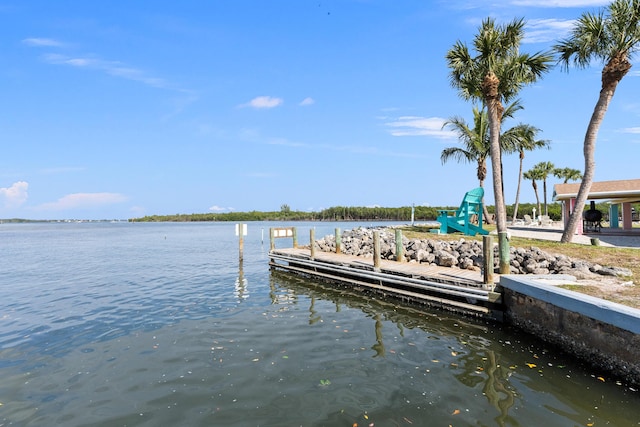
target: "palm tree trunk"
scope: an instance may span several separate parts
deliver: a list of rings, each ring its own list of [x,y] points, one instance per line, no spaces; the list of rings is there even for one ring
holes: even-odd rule
[[[507,237],[506,210],[503,191],[502,180],[501,155],[500,135],[502,114],[504,110],[499,97],[498,92],[499,80],[495,74],[490,71],[484,78],[482,84],[482,90],[487,107],[487,113],[489,124],[490,150],[490,155],[492,166],[492,171],[496,219],[496,227],[498,235],[499,263],[499,274],[508,274],[510,270],[510,262],[509,245]]]
[[[532,179],[532,187],[533,187],[536,199],[538,212],[539,216],[541,213],[541,207],[537,184],[534,179],[533,181]],[[536,218],[533,219],[536,220]]]
[[[500,135],[500,121],[497,102],[492,99],[488,104],[488,113],[490,124],[490,154],[492,166],[492,170],[493,186],[495,202],[495,213],[497,232],[507,232],[506,221],[506,213],[502,188],[502,182],[501,157],[500,152],[501,148],[499,139]]]
[[[521,151],[520,155],[519,172],[518,178],[517,189],[515,199],[514,209],[513,216],[513,221],[517,220],[517,216],[519,205],[519,196],[522,178],[523,172],[523,154]]]
[[[570,243],[576,232],[578,224],[582,219],[584,208],[588,197],[595,172],[595,149],[598,132],[616,88],[618,81],[615,81],[607,87],[602,89],[598,100],[595,107],[585,135],[583,153],[584,151],[585,166],[582,181],[577,196],[574,210],[571,214],[567,225],[560,240],[564,243]]]
[[[544,206],[544,211],[546,212],[543,214],[548,216],[547,197],[547,186],[546,179],[544,179],[543,182],[543,188]]]
[[[482,199],[483,211],[483,219],[486,224],[493,224],[493,221],[489,215],[485,201],[484,195]],[[482,188],[484,188],[484,182],[480,180],[479,185]]]

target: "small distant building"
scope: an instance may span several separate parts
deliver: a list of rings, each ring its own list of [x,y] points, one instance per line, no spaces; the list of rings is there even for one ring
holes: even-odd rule
[[[613,229],[620,228],[619,221],[620,212],[622,215],[622,228],[625,230],[632,230],[632,203],[636,203],[640,202],[640,179],[634,179],[630,180],[621,180],[593,182],[586,200],[597,201],[607,200],[610,205],[609,211],[610,227]],[[568,224],[570,214],[574,211],[577,196],[581,183],[554,184],[553,200],[562,202],[562,211],[564,226]],[[583,234],[583,222],[579,221],[577,230],[577,234]]]

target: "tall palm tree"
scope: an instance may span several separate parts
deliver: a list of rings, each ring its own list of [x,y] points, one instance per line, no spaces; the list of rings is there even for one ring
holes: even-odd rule
[[[535,165],[533,169],[535,171],[535,175],[539,179],[543,181],[543,193],[544,207],[545,215],[548,215],[547,198],[547,180],[548,176],[552,174],[556,168],[553,163],[546,161],[548,162],[541,162]]]
[[[557,168],[553,171],[553,175],[558,178],[563,179],[563,183],[567,183],[569,181],[576,181],[582,179],[582,173],[580,170],[566,167],[564,168]]]
[[[523,86],[536,82],[548,69],[553,58],[548,53],[525,54],[520,52],[520,44],[524,36],[524,20],[518,18],[505,26],[497,26],[493,18],[486,18],[482,23],[473,43],[476,55],[472,56],[466,44],[458,40],[446,55],[447,64],[450,70],[450,81],[464,99],[480,100],[487,107],[490,137],[490,152],[495,202],[497,229],[499,235],[506,236],[506,210],[502,185],[500,138],[501,121],[504,110],[503,103],[515,98]],[[509,271],[508,249],[502,246],[508,245],[507,239],[499,239],[500,246],[500,273]]]
[[[446,163],[449,159],[454,159],[460,162],[477,163],[476,174],[480,187],[484,187],[484,182],[487,175],[487,168],[486,161],[490,154],[489,124],[486,109],[479,110],[475,105],[473,109],[474,125],[472,129],[463,118],[457,116],[449,119],[443,124],[443,128],[449,128],[456,134],[463,145],[462,147],[453,147],[445,148],[441,154],[441,160],[442,164]],[[518,99],[507,107],[503,115],[505,117],[512,117],[514,113],[522,108]],[[488,224],[492,222],[487,211],[486,204],[483,203],[483,216]],[[508,136],[513,130],[506,131],[507,137],[505,140],[509,140]]]
[[[640,0],[614,0],[610,5],[596,14],[586,12],[577,21],[569,38],[560,41],[554,48],[560,54],[559,62],[567,71],[571,64],[579,68],[587,68],[593,60],[602,60],[604,64],[602,72],[600,93],[585,134],[583,148],[585,163],[584,173],[577,197],[575,208],[563,233],[561,242],[571,242],[583,213],[595,172],[595,147],[599,129],[618,84],[632,67],[630,60],[640,47]]]
[[[514,131],[512,147],[514,152],[518,152],[519,156],[519,166],[518,181],[514,207],[513,218],[514,222],[517,217],[519,205],[519,199],[522,177],[523,179],[523,161],[525,157],[525,151],[531,151],[538,148],[550,148],[550,143],[548,140],[536,139],[539,129],[530,125],[522,124],[512,128]]]
[[[539,170],[534,168],[524,172],[523,177],[526,179],[531,180],[535,195],[537,204],[538,212],[541,213],[541,207],[536,180],[541,180],[542,176]]]

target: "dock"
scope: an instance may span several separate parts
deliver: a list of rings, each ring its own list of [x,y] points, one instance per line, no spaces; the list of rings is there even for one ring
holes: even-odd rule
[[[415,263],[380,260],[375,263],[373,259],[330,252],[311,251],[309,248],[271,249],[269,253],[269,264],[271,269],[285,271],[312,278],[363,292],[368,292],[409,302],[494,320],[502,321],[502,295],[494,290],[495,284],[484,285],[482,272],[474,270],[466,270]]]

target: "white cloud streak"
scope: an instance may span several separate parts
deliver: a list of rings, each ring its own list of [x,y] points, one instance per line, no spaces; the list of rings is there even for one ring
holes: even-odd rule
[[[604,6],[609,4],[612,0],[512,0],[510,4],[518,6],[536,7],[553,8],[576,8],[591,7]]]
[[[230,212],[235,210],[234,208],[230,207],[222,207],[215,205],[214,205],[210,207],[209,210],[215,212]]]
[[[306,98],[302,100],[299,104],[301,106],[309,106],[314,104],[315,102],[315,100],[314,99],[310,97],[306,97]]]
[[[63,43],[53,39],[45,38],[27,38],[22,40],[23,44],[34,47],[62,47],[66,46]]]
[[[275,97],[267,96],[259,96],[254,98],[247,103],[241,105],[241,107],[249,107],[257,109],[268,109],[277,107],[283,104],[283,99]]]
[[[112,76],[139,82],[149,86],[165,89],[170,89],[169,85],[166,80],[151,76],[139,69],[128,67],[117,61],[108,61],[92,57],[72,57],[67,55],[50,53],[43,56],[43,59],[48,63],[58,65],[66,65],[79,68],[92,69],[102,71]]]
[[[10,187],[6,188],[0,188],[0,200],[2,200],[5,207],[8,208],[15,208],[20,206],[24,204],[28,198],[28,188],[29,184],[24,181],[19,181],[14,183]]]
[[[67,195],[53,202],[43,204],[37,207],[38,210],[55,211],[60,211],[74,209],[94,208],[109,205],[125,202],[129,199],[123,194],[102,192],[104,193],[76,193]]]
[[[625,128],[621,129],[622,134],[623,133],[636,134],[640,134],[640,127],[628,127],[630,128]]]
[[[569,36],[571,30],[575,24],[576,20],[543,19],[535,19],[527,22],[525,30],[525,38],[523,39],[523,43],[545,43],[560,39]]]
[[[442,129],[445,119],[437,117],[433,117],[429,118],[416,116],[403,116],[385,124],[390,130],[391,135],[396,136],[429,136],[441,139],[449,139],[457,137],[452,131]]]

